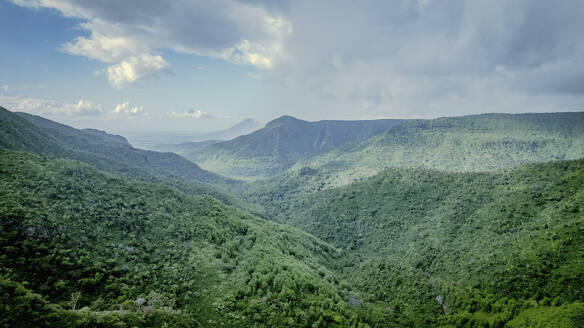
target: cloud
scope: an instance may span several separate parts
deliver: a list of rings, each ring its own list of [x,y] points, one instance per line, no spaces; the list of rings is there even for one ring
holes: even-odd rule
[[[115,88],[120,88],[126,84],[130,83],[142,78],[155,76],[158,73],[167,69],[169,65],[161,56],[143,55],[135,57],[131,57],[115,65],[113,65],[107,68],[108,80]]]
[[[23,90],[31,88],[44,88],[44,84],[26,85],[16,87],[5,85],[0,86],[0,105],[12,111],[25,112],[31,114],[43,116],[57,116],[61,119],[66,118],[80,118],[85,117],[90,118],[139,117],[148,117],[150,114],[145,111],[143,106],[132,106],[128,100],[117,105],[111,110],[104,110],[104,106],[93,102],[89,100],[81,99],[73,103],[52,99],[28,97],[24,97],[20,95],[9,95],[6,91],[13,90]]]
[[[18,91],[30,89],[42,89],[47,87],[48,85],[45,83],[40,83],[38,84],[37,84],[15,85],[4,85],[0,86],[0,90],[1,88],[4,93],[7,93],[11,91]]]
[[[149,116],[149,114],[148,113],[144,111],[144,107],[142,106],[133,106],[127,101],[116,105],[114,109],[111,112],[112,115],[117,116],[124,116],[128,117],[135,116]]]
[[[31,98],[16,96],[0,95],[0,104],[10,110],[24,112],[36,115],[57,115],[80,116],[95,116],[103,113],[103,107],[99,104],[95,104],[87,100],[80,100],[75,103],[71,103],[63,102],[51,99],[35,98]]]
[[[515,0],[456,0],[446,1],[424,0],[376,0],[361,2],[342,0],[332,2],[303,0],[286,1],[242,0],[195,1],[187,0],[139,0],[116,1],[70,0],[12,0],[20,5],[35,8],[54,8],[65,16],[81,19],[80,29],[89,32],[61,46],[63,51],[105,63],[102,73],[117,88],[171,70],[165,58],[167,51],[217,58],[239,65],[250,65],[263,71],[248,73],[249,78],[261,76],[262,97],[254,106],[267,119],[277,116],[273,108],[309,119],[387,117],[429,117],[487,112],[503,112],[582,110],[584,106],[584,24],[584,1]]]
[[[521,0],[509,2],[500,0],[452,1],[409,0],[389,1],[370,1],[356,6],[351,1],[337,1],[333,7],[328,3],[300,0],[290,2],[286,17],[296,28],[285,44],[290,63],[262,73],[266,82],[275,86],[269,106],[296,113],[309,119],[323,119],[331,116],[349,118],[384,117],[429,117],[486,112],[507,112],[581,110],[584,106],[584,34],[584,22],[577,13],[584,11],[584,3],[576,1],[551,2],[540,0]]]
[[[260,4],[251,2],[230,0],[204,1],[178,0],[156,0],[104,1],[80,0],[11,0],[17,5],[32,8],[52,8],[67,17],[81,19],[80,28],[89,32],[89,36],[80,36],[68,43],[63,44],[61,48],[64,52],[100,61],[111,65],[104,70],[108,75],[109,82],[117,88],[141,79],[154,76],[168,70],[169,65],[158,52],[169,49],[176,52],[218,58],[239,65],[250,65],[262,69],[270,69],[286,58],[284,44],[286,39],[292,32],[292,24],[280,15],[269,11]]]
[[[206,119],[215,118],[215,117],[207,112],[200,110],[191,109],[184,112],[169,112],[168,114],[175,117],[180,117],[196,119]]]

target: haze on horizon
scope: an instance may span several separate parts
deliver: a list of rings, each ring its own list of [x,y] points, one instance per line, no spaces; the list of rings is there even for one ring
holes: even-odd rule
[[[265,122],[285,114],[307,120],[397,118],[425,118],[493,112],[551,112],[584,110],[584,19],[584,2],[531,0],[506,1],[418,0],[370,1],[356,5],[350,1],[275,1],[250,0],[186,1],[0,0],[0,71],[0,106],[39,115],[80,128],[89,127],[115,132],[181,132],[202,133],[224,129],[248,117]]]

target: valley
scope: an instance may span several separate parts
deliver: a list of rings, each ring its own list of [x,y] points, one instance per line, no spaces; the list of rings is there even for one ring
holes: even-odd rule
[[[0,0],[0,313],[1,328],[584,328],[584,18],[584,1],[371,0],[367,1],[253,0]]]
[[[493,114],[424,120],[334,121],[308,122],[285,116],[250,134],[227,141],[204,144],[182,143],[166,153],[136,149],[124,138],[96,130],[78,130],[40,117],[0,110],[0,223],[0,286],[8,311],[0,317],[1,324],[18,328],[23,320],[36,326],[59,327],[169,326],[182,327],[517,327],[539,326],[578,327],[584,316],[584,113],[518,114]]]

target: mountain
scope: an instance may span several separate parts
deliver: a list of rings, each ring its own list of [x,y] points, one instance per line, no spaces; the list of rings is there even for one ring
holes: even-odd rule
[[[309,325],[336,327],[356,326],[384,319],[373,314],[362,315],[346,302],[349,287],[341,284],[339,276],[332,270],[345,260],[337,249],[299,230],[262,220],[206,197],[192,197],[162,185],[136,182],[106,174],[75,161],[54,159],[0,149],[0,251],[0,292],[3,308],[0,314],[0,324],[11,327],[123,327],[127,326],[154,327],[213,327],[217,326],[238,327],[305,327]],[[385,324],[392,324],[392,320],[386,317]]]
[[[193,141],[216,140],[228,140],[244,135],[251,133],[255,131],[264,127],[264,124],[259,123],[253,119],[249,118],[238,123],[227,129],[221,131],[205,134],[200,136],[198,140],[193,140]]]
[[[232,140],[212,144],[201,149],[179,151],[183,156],[199,163],[204,167],[228,176],[247,177],[269,176],[286,169],[298,161],[325,152],[345,143],[365,139],[383,132],[390,128],[403,122],[402,120],[341,121],[327,121],[309,122],[297,119],[290,116],[283,116],[270,122],[263,128],[248,135],[238,137]]]
[[[389,168],[368,179],[343,187],[316,191],[320,182],[317,171],[306,170],[295,179],[258,183],[246,193],[248,198],[266,206],[266,216],[278,222],[292,225],[310,233],[360,259],[360,264],[343,269],[343,277],[354,289],[362,291],[361,300],[380,302],[409,319],[413,326],[482,327],[502,327],[506,322],[512,327],[575,327],[584,322],[584,263],[584,160],[529,165],[490,173],[461,173],[409,168]],[[448,314],[446,318],[438,319],[441,314]],[[311,188],[298,187],[317,184]]]
[[[96,130],[78,130],[38,117],[0,109],[0,305],[0,326],[15,327],[525,327],[579,327],[584,320],[584,198],[583,113],[497,114],[396,122],[386,130],[378,126],[390,123],[333,121],[307,122],[283,116],[248,136],[204,146],[199,153],[228,147],[213,154],[229,169],[247,167],[247,173],[271,177],[242,184],[210,173],[178,156],[134,149],[125,138]],[[259,159],[270,160],[262,173]],[[200,181],[225,187],[222,191]],[[227,189],[238,192],[237,197],[226,193]]]
[[[238,123],[227,129],[209,133],[180,133],[130,134],[129,137],[133,145],[146,149],[165,152],[170,151],[176,152],[182,149],[186,150],[190,150],[193,143],[207,142],[212,141],[223,141],[232,139],[242,135],[248,134],[263,127],[265,125],[258,122],[253,119],[249,118]]]
[[[73,159],[93,165],[102,170],[120,175],[132,177],[140,176],[145,177],[159,176],[184,179],[196,182],[217,185],[233,184],[237,182],[202,169],[197,165],[174,153],[162,153],[137,149],[132,147],[125,138],[93,129],[79,130],[38,116],[22,113],[13,113],[0,107],[0,147],[17,150],[30,152],[41,155]]]
[[[529,114],[489,114],[441,118],[430,120],[411,120],[393,127],[381,134],[362,141],[344,144],[330,151],[299,162],[291,169],[292,177],[304,168],[319,171],[322,187],[344,185],[375,174],[387,167],[419,167],[459,172],[468,171],[489,171],[529,163],[584,158],[584,112]]]

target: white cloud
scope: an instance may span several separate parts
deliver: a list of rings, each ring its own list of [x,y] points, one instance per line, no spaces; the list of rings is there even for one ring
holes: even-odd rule
[[[100,119],[108,119],[123,117],[148,117],[150,114],[145,111],[143,106],[133,106],[127,101],[118,104],[111,110],[105,110],[103,104],[97,104],[89,100],[81,99],[73,103],[52,99],[28,97],[24,97],[20,95],[10,95],[5,92],[9,90],[21,90],[36,87],[44,87],[43,83],[38,85],[28,85],[17,87],[13,87],[6,85],[0,86],[0,100],[0,105],[11,111],[23,112],[35,115],[45,116],[60,119],[80,119],[85,117],[89,120]]]
[[[170,115],[176,117],[182,117],[196,119],[206,119],[213,118],[215,117],[207,112],[200,110],[190,109],[190,110],[183,112],[173,112],[167,113]]]
[[[134,116],[146,116],[150,115],[148,113],[144,111],[144,107],[142,106],[133,106],[127,101],[116,105],[116,106],[111,112],[112,115],[119,116],[127,116],[125,117]]]
[[[86,100],[80,100],[75,103],[71,103],[63,102],[51,99],[35,98],[29,98],[17,96],[0,95],[0,104],[10,110],[24,112],[36,115],[58,115],[81,116],[95,116],[103,113],[103,107],[99,104],[94,104],[93,102]]]
[[[70,54],[83,56],[101,61],[107,63],[114,63],[129,57],[138,52],[139,48],[137,44],[126,38],[120,37],[108,37],[98,33],[92,33],[91,38],[80,37],[76,38],[74,42],[66,43],[61,46],[62,50]]]
[[[62,45],[62,50],[70,54],[82,56],[113,65],[105,69],[110,83],[117,88],[144,78],[153,76],[167,70],[170,65],[157,52],[167,49],[177,52],[217,58],[239,65],[250,65],[260,69],[269,69],[285,58],[284,42],[292,32],[292,24],[282,17],[270,12],[260,5],[234,0],[199,1],[183,0],[101,1],[79,0],[11,0],[16,4],[31,8],[54,8],[66,16],[83,20],[79,27],[90,32],[89,37],[79,37],[71,42]]]
[[[142,56],[130,57],[115,65],[110,66],[107,68],[108,80],[115,88],[120,88],[126,84],[134,82],[139,79],[151,77],[168,68],[168,64],[161,56],[141,55]]]

